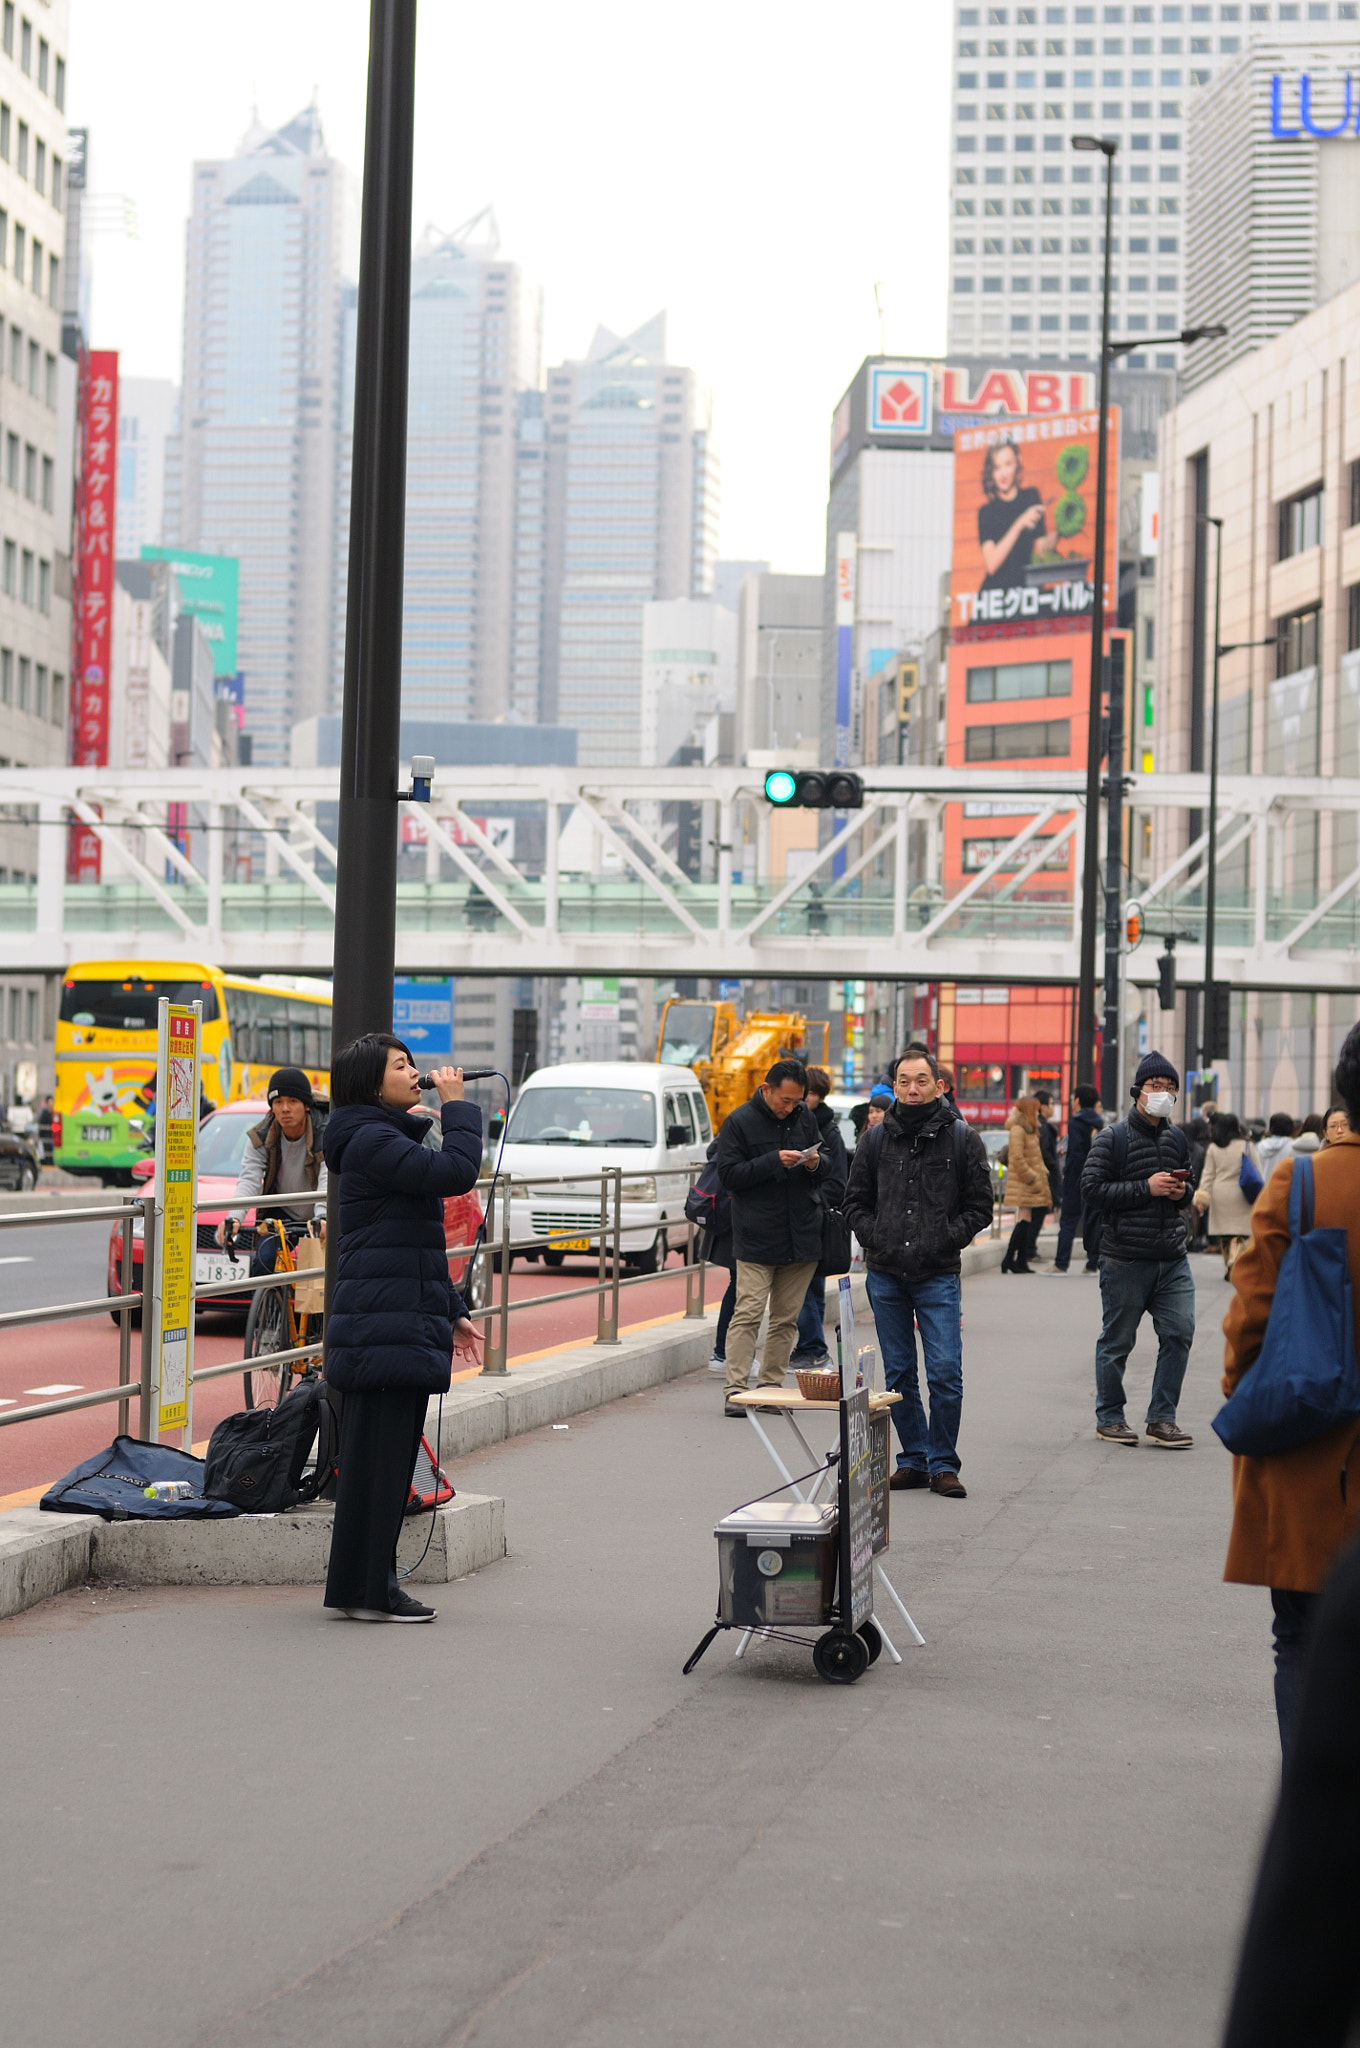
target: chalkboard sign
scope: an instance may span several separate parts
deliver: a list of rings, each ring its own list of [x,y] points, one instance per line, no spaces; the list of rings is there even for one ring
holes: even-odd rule
[[[876,1557],[889,1548],[890,1419],[888,1409],[880,1409],[870,1414],[870,1483],[873,1517],[873,1553]]]
[[[873,1515],[871,1433],[868,1389],[863,1389],[840,1402],[840,1453],[838,1478],[840,1554],[840,1590],[841,1628],[856,1631],[873,1613]]]

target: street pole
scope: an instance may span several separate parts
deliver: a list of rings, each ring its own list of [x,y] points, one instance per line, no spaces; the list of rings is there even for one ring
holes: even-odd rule
[[[333,998],[333,1049],[339,1050],[365,1032],[391,1030],[393,1010],[406,463],[416,0],[371,0],[369,70],[356,343],[351,508],[338,831]]]
[[[1220,663],[1222,651],[1221,638],[1221,557],[1223,530],[1223,519],[1206,514],[1199,516],[1215,530],[1215,587],[1213,617],[1213,650],[1211,704],[1209,806],[1205,900],[1204,978],[1198,1063],[1201,1072],[1211,1064],[1213,1037],[1213,1011],[1219,750]]]
[[[1097,902],[1101,891],[1099,824],[1100,792],[1107,480],[1108,476],[1108,411],[1110,351],[1113,170],[1117,142],[1109,138],[1076,137],[1073,147],[1089,151],[1098,150],[1105,158],[1104,246],[1099,387],[1099,412],[1089,696],[1082,909],[1079,968],[1076,1081],[1095,1080]]]
[[[1125,639],[1113,637],[1109,655],[1109,734],[1107,764],[1107,814],[1105,904],[1104,1022],[1100,1080],[1101,1100],[1107,1108],[1116,1108],[1121,1098],[1123,916],[1122,912],[1124,728],[1125,708]]]

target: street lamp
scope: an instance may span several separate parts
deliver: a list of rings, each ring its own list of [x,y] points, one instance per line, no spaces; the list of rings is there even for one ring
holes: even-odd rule
[[[1212,526],[1215,533],[1215,579],[1211,708],[1209,810],[1206,856],[1204,980],[1197,1064],[1202,1072],[1216,1058],[1217,1018],[1214,990],[1218,786],[1219,752],[1220,664],[1222,656],[1250,647],[1275,645],[1274,636],[1247,642],[1223,644],[1220,639],[1221,597],[1221,563],[1223,519],[1214,515],[1197,514],[1197,522]],[[1263,885],[1263,878],[1258,878],[1258,887]]]

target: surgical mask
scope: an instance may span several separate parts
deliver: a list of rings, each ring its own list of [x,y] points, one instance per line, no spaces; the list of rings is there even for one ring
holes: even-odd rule
[[[1176,1097],[1165,1089],[1149,1091],[1146,1100],[1146,1111],[1150,1116],[1159,1118],[1172,1116],[1176,1106]]]

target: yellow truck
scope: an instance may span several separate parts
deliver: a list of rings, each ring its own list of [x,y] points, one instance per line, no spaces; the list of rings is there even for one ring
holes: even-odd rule
[[[819,1029],[798,1012],[753,1012],[742,1018],[731,1003],[669,998],[660,1018],[656,1056],[658,1062],[692,1067],[701,1083],[715,1131],[730,1113],[750,1099],[771,1065],[782,1056],[793,1055],[808,1063],[826,1065],[829,1053],[829,1023],[820,1025],[821,1044],[819,1056],[811,1046],[810,1035]]]

